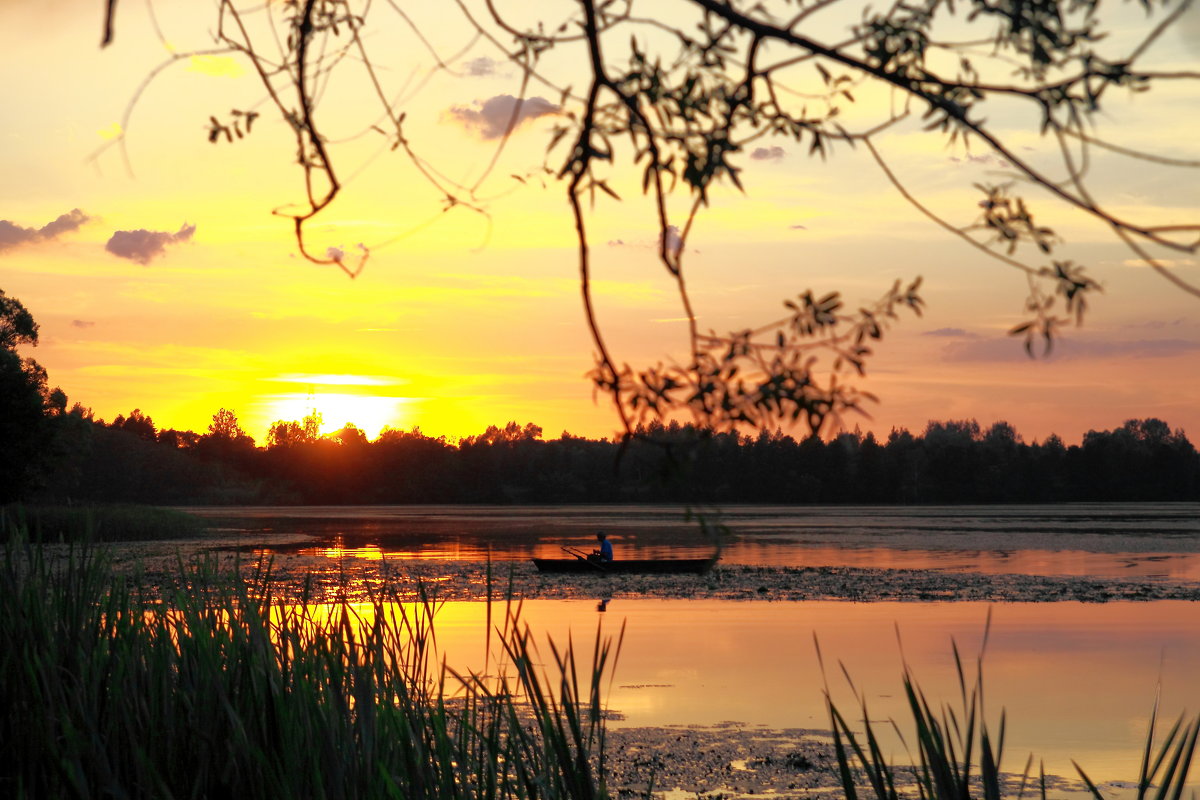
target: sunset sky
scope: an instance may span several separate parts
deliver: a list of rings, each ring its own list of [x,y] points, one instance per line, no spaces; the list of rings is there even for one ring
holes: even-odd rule
[[[102,0],[0,1],[0,55],[5,113],[0,158],[0,289],[23,302],[41,325],[41,345],[29,351],[71,398],[107,420],[138,407],[160,426],[203,431],[217,408],[231,408],[261,445],[270,422],[320,411],[329,431],[351,420],[373,437],[384,425],[457,438],[512,420],[593,437],[612,436],[618,419],[585,379],[592,353],[579,298],[575,239],[563,184],[539,174],[560,96],[531,85],[529,112],[475,194],[488,216],[464,208],[442,213],[439,195],[383,137],[372,133],[338,144],[346,193],[312,228],[314,249],[370,247],[371,258],[357,280],[298,257],[289,222],[271,211],[304,198],[293,139],[245,62],[226,55],[186,56],[213,47],[214,4],[155,4],[161,39],[141,2],[120,4],[115,43],[101,50]],[[924,276],[926,316],[904,316],[879,347],[862,387],[880,396],[870,418],[847,419],[884,437],[895,426],[919,431],[931,419],[1006,420],[1030,441],[1056,432],[1069,442],[1132,417],[1159,417],[1200,443],[1200,304],[1142,265],[1107,229],[1047,200],[1034,208],[1069,241],[1058,256],[1080,262],[1103,287],[1081,329],[1070,329],[1052,357],[1031,361],[1007,331],[1024,318],[1025,278],[946,234],[898,197],[866,152],[840,149],[826,162],[807,156],[807,148],[779,138],[739,157],[746,194],[724,186],[698,220],[685,259],[701,328],[727,332],[782,317],[782,301],[805,291],[841,291],[852,308],[875,300],[896,280]],[[398,23],[369,40],[391,92],[400,97],[412,146],[442,175],[470,187],[486,173],[521,77],[488,42],[474,39],[450,4],[430,4],[415,21],[450,68],[439,70],[428,50]],[[634,174],[617,173],[613,183],[625,201],[600,200],[591,219],[600,318],[619,361],[642,365],[685,356],[685,328],[674,286],[655,258],[656,221]],[[976,218],[974,182],[1004,180],[1004,164],[923,134],[916,123],[881,139],[881,149],[921,199],[960,225]],[[1097,154],[1092,175],[1097,193],[1114,206],[1168,225],[1200,221],[1200,170],[1164,167]],[[1098,131],[1123,144],[1195,160],[1200,111],[1193,82],[1178,82],[1152,95],[1117,96]],[[336,142],[360,134],[378,115],[359,83],[328,86],[327,133]],[[1195,8],[1181,31],[1169,33],[1154,51],[1155,64],[1195,70],[1200,26]],[[252,134],[233,143],[207,141],[209,115],[228,120],[230,108],[261,111]],[[1026,122],[1016,141],[1036,159],[1053,148]],[[1200,284],[1200,262],[1173,254],[1171,266],[1182,279]],[[174,54],[175,62],[154,77],[121,124],[143,80]],[[866,92],[858,99],[863,115],[887,99]]]

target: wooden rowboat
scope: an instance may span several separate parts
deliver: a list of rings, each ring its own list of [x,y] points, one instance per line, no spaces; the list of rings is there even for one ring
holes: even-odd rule
[[[533,558],[532,561],[540,572],[551,573],[585,573],[598,574],[617,573],[628,574],[632,573],[655,574],[702,573],[710,569],[714,562],[713,558],[685,559],[649,559],[617,560],[606,562],[595,561],[578,557],[571,558]]]

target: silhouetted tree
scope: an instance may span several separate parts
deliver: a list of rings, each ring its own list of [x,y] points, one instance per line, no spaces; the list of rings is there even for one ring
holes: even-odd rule
[[[40,483],[61,452],[61,417],[65,415],[67,398],[61,390],[48,388],[46,370],[32,358],[24,358],[16,351],[20,346],[37,347],[39,327],[32,315],[21,302],[0,290],[0,504],[21,498]]]
[[[148,441],[157,441],[157,432],[151,416],[143,415],[140,409],[134,409],[127,418],[119,415],[115,418],[110,427],[126,431]]]

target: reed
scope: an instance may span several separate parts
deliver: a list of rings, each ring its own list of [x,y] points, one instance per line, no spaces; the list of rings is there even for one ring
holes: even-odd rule
[[[598,638],[589,670],[577,672],[575,648],[553,649],[545,670],[516,604],[508,603],[497,631],[503,657],[491,667],[495,675],[457,674],[437,662],[434,598],[404,605],[381,595],[368,604],[284,605],[273,601],[268,561],[247,581],[216,572],[210,564],[182,565],[184,585],[169,598],[153,598],[137,584],[111,576],[102,551],[77,547],[61,559],[49,560],[38,546],[20,543],[6,547],[0,573],[0,694],[4,714],[0,719],[0,796],[17,798],[80,797],[464,798],[468,799],[604,798],[601,687],[620,645]]]
[[[871,721],[865,696],[857,690],[843,666],[861,712],[861,731],[856,731],[832,700],[827,680],[825,694],[842,788],[847,800],[859,800],[860,795],[877,800],[895,800],[912,796],[912,786],[919,800],[997,800],[1024,797],[1027,791],[1047,800],[1046,776],[1042,765],[1033,776],[1033,755],[1029,756],[1020,776],[1003,773],[1002,766],[1006,721],[1002,710],[995,730],[989,727],[984,712],[983,654],[990,625],[990,614],[971,683],[956,644],[953,651],[960,692],[957,706],[930,704],[906,663],[902,679],[911,725],[908,738],[895,720],[889,723],[907,751],[909,738],[915,743],[916,755],[909,751],[902,765],[891,764],[884,754],[879,732]],[[1156,740],[1159,699],[1155,697],[1141,763],[1136,800],[1180,800],[1183,795],[1200,732],[1200,715],[1187,720],[1182,714],[1161,740]],[[1072,762],[1093,800],[1108,800],[1079,764]]]
[[[41,542],[107,542],[189,538],[201,536],[206,532],[206,522],[200,518],[177,510],[147,506],[125,505],[45,506],[12,504],[0,508],[0,541],[7,541],[18,536]]]

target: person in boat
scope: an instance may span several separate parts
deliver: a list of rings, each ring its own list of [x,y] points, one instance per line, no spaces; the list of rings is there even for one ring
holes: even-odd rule
[[[605,532],[597,532],[596,537],[599,543],[598,548],[590,554],[589,559],[603,563],[613,562],[614,558],[612,544],[608,541]]]

